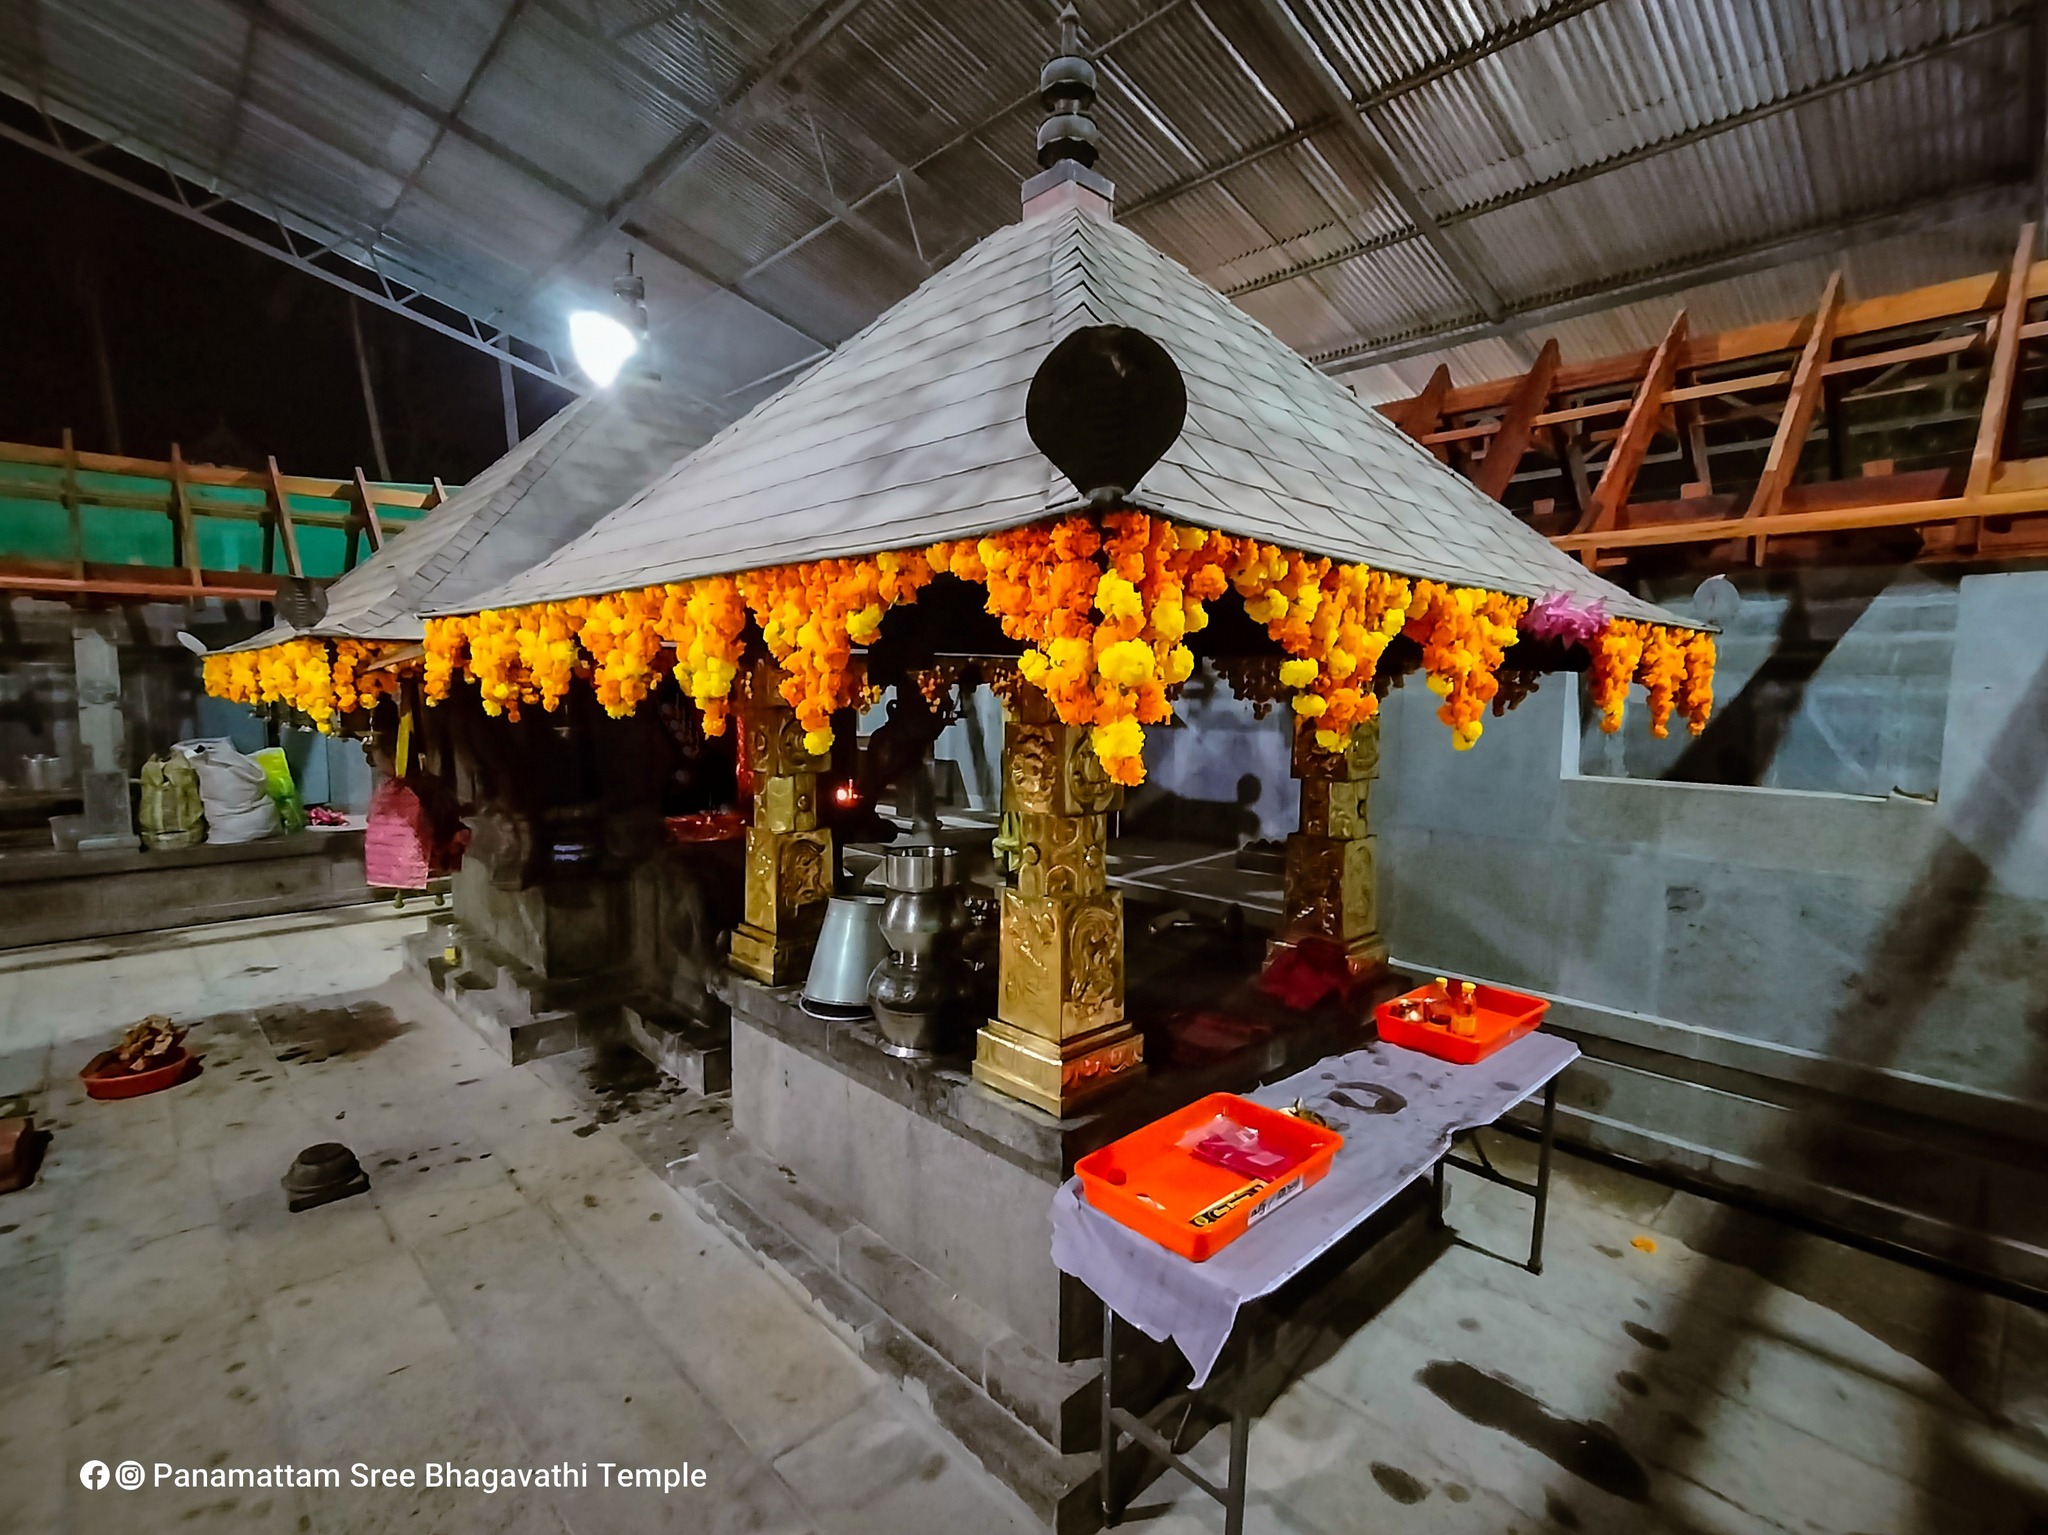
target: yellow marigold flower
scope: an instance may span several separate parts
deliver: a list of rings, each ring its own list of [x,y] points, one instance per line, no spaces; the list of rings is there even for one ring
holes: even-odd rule
[[[1142,600],[1136,588],[1125,578],[1112,571],[1104,574],[1097,585],[1094,604],[1105,620],[1133,619],[1142,620],[1144,613]]]
[[[1246,600],[1246,612],[1254,621],[1264,624],[1276,623],[1287,615],[1288,603],[1285,595],[1276,590],[1268,590]]]
[[[1120,686],[1133,687],[1151,678],[1154,671],[1154,655],[1151,647],[1138,640],[1123,640],[1105,647],[1097,661],[1098,670],[1105,679]]]
[[[806,751],[813,755],[821,756],[829,752],[834,742],[834,732],[828,727],[805,731],[804,744]]]
[[[1321,669],[1315,659],[1295,658],[1283,662],[1279,669],[1279,679],[1283,685],[1296,688],[1304,687],[1315,680]]]
[[[1311,693],[1296,694],[1292,702],[1293,711],[1300,716],[1312,719],[1322,716],[1327,710],[1327,701],[1319,695]]]

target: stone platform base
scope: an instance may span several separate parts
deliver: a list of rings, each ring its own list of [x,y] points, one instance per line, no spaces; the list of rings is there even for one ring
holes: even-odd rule
[[[802,1012],[794,993],[728,974],[717,988],[732,1007],[732,1133],[670,1166],[669,1179],[793,1279],[858,1336],[874,1362],[916,1386],[945,1428],[1061,1535],[1095,1528],[1101,1310],[1093,1295],[1052,1266],[1048,1212],[1054,1191],[1081,1155],[1212,1090],[1244,1090],[1356,1043],[1356,1016],[1288,1017],[1222,1058],[1206,1058],[1195,1043],[1214,1043],[1212,1026],[1176,1038],[1185,998],[1161,997],[1146,1054],[1160,1066],[1150,1077],[1063,1122],[976,1083],[965,1059],[907,1062],[886,1053],[870,1024],[825,1023]],[[1180,1365],[1178,1352],[1133,1334],[1117,1368],[1138,1401],[1157,1394]],[[1160,971],[1208,1007],[1260,1008],[1196,964],[1161,964]],[[1256,938],[1245,938],[1245,953],[1221,962],[1239,983],[1256,970]]]

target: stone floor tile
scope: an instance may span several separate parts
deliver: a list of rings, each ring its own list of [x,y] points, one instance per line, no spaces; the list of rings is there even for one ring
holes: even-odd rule
[[[651,1174],[641,1173],[610,1192],[547,1201],[554,1218],[644,1319],[687,1375],[757,1453],[770,1458],[865,1403],[878,1378],[835,1333],[721,1232],[705,1223]]]
[[[229,1265],[227,1239],[218,1227],[202,1227],[165,1236],[120,1254],[67,1262],[59,1343],[63,1358],[74,1361],[110,1347],[155,1338],[228,1307],[240,1307],[245,1299]]]
[[[140,1461],[153,1477],[141,1490],[73,1491],[78,1530],[294,1529],[304,1512],[297,1490],[233,1490],[155,1485],[154,1470],[159,1461],[173,1467],[273,1466],[289,1459],[276,1390],[268,1366],[265,1333],[255,1312],[215,1311],[156,1336],[91,1353],[71,1364],[70,1473],[88,1459]]]
[[[75,1479],[77,1465],[66,1457],[65,1422],[70,1386],[68,1370],[58,1369],[32,1375],[10,1373],[0,1366],[0,1535],[48,1535],[63,1528],[67,1499],[79,1485]]]
[[[267,1186],[226,1206],[221,1219],[230,1239],[232,1261],[250,1295],[268,1295],[364,1265],[390,1263],[402,1256],[378,1205],[371,1197],[352,1197],[298,1212],[289,1211],[286,1193],[275,1178]]]
[[[330,1401],[354,1396],[376,1382],[404,1370],[437,1370],[462,1357],[462,1350],[445,1314],[411,1256],[403,1254],[353,1266],[269,1293],[260,1305],[288,1400],[296,1413],[311,1413]]]
[[[880,1411],[850,1414],[777,1458],[775,1468],[827,1535],[896,1535],[909,1531],[971,1530],[977,1535],[1026,1535],[1038,1526],[1009,1493],[976,1469],[940,1433],[897,1414]]]

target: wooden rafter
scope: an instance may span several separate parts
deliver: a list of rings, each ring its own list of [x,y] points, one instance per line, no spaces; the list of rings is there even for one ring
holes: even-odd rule
[[[1923,528],[1918,558],[1931,561],[2048,556],[2048,458],[2003,460],[2007,433],[2023,411],[2031,422],[2048,402],[2022,392],[2032,378],[2021,370],[2023,344],[2048,340],[2048,318],[2029,321],[2028,304],[2048,296],[2048,269],[2035,227],[2024,230],[2005,269],[1849,303],[1835,278],[1816,314],[1719,333],[1665,337],[1654,349],[1548,367],[1547,397],[1557,408],[1536,408],[1527,429],[1546,434],[1577,516],[1573,530],[1555,541],[1593,566],[1623,564],[1630,554],[1665,545],[1716,545],[1715,561],[1746,551],[1761,561],[1769,538]],[[1985,401],[1966,462],[1899,469],[1882,454],[1858,465],[1832,415],[1827,472],[1812,485],[1793,483],[1815,412],[1835,407],[1831,383],[1894,392],[1942,363],[1951,382],[1965,354],[1987,355]],[[1457,467],[1488,492],[1515,476],[1513,443],[1500,441],[1536,385],[1532,371],[1379,406],[1393,421],[1429,420],[1424,445],[1457,453]],[[1766,470],[1746,506],[1716,492],[1703,432],[1757,421],[1770,422]],[[1692,475],[1677,498],[1631,503],[1637,472],[1659,426],[1678,432]],[[1864,336],[1866,349],[1834,357],[1836,347]],[[1799,553],[1814,555],[1823,545],[1808,537]]]
[[[191,583],[196,586],[202,583],[199,537],[180,446],[174,442],[171,446],[170,472],[174,511],[174,549],[179,551]]]
[[[1829,278],[1792,376],[1790,391],[1747,514],[1751,518],[1768,517],[1779,511],[1794,476],[1823,391],[1824,369],[1832,348],[1841,305],[1842,274],[1838,269]],[[1761,536],[1755,541],[1753,557],[1760,565],[1765,553],[1765,541]]]
[[[65,428],[62,435],[62,449],[64,457],[62,492],[72,553],[73,578],[82,580],[85,574],[86,552],[82,508],[80,502],[77,455],[72,429]]]
[[[2021,228],[2005,285],[1983,405],[1965,486],[1965,499],[1976,500],[1988,493],[2000,456],[2006,423],[2010,415],[2028,299],[2028,277],[2032,269],[2037,226],[2030,222]],[[1957,541],[1964,549],[1975,548],[1981,525],[1975,518],[1957,526]]]
[[[303,579],[304,571],[288,492],[274,455],[267,458],[270,497],[273,502],[277,528],[282,538],[289,574],[294,578]]]
[[[385,542],[385,531],[377,509],[377,503],[363,470],[357,465],[354,475],[354,484],[363,523],[367,529],[372,548],[381,552]]]
[[[1559,344],[1554,338],[1547,341],[1530,371],[1523,377],[1473,478],[1478,487],[1493,500],[1501,500],[1528,447],[1560,362]]]
[[[1451,391],[1451,381],[1447,365],[1439,365],[1420,392],[1411,398],[1380,407],[1382,411],[1395,426],[1421,442],[1435,431],[1442,417],[1445,402]]]
[[[1682,309],[1675,315],[1629,405],[1628,414],[1594,491],[1590,508],[1575,532],[1585,533],[1614,528],[1664,414],[1663,396],[1670,388],[1687,336],[1687,315]]]
[[[439,480],[426,487],[369,481],[357,471],[340,478],[284,474],[272,457],[258,470],[187,462],[180,447],[168,461],[80,451],[68,430],[57,447],[0,442],[0,498],[47,502],[62,509],[69,536],[61,560],[12,552],[14,541],[0,540],[0,588],[92,597],[153,597],[171,586],[237,598],[264,594],[285,571],[302,579],[307,573],[300,537],[309,527],[370,534],[374,543],[411,525],[404,514],[438,505],[451,493]],[[95,564],[83,541],[94,515],[108,508],[163,516],[167,530],[162,553],[145,566]],[[261,572],[227,572],[202,569],[201,522],[257,523],[262,529]],[[341,508],[305,508],[321,501],[344,503]]]

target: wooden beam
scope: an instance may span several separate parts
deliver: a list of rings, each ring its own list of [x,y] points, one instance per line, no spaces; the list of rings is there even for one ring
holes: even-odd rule
[[[1593,492],[1592,506],[1576,532],[1591,532],[1614,527],[1663,416],[1662,398],[1671,386],[1687,334],[1687,314],[1681,309],[1674,317],[1631,401],[1624,425]]]
[[[174,551],[182,544],[182,562],[188,571],[191,585],[203,585],[198,531],[187,488],[186,469],[179,444],[173,442],[170,462],[173,504]]]
[[[67,516],[74,577],[82,580],[85,574],[86,554],[84,530],[77,475],[77,455],[73,431],[67,427],[62,431],[62,449],[64,457],[64,470],[62,484],[63,505]]]
[[[1620,550],[1689,543],[1732,541],[1763,534],[1775,537],[1799,534],[1849,532],[1959,521],[1973,517],[2016,516],[2048,513],[2048,485],[2007,492],[1994,491],[1979,498],[1956,497],[1806,512],[1783,512],[1759,518],[1742,517],[1668,523],[1637,528],[1559,535],[1551,540],[1556,546],[1583,556],[1595,550]]]
[[[1984,273],[1843,305],[1836,334],[1843,338],[1959,316],[1979,314],[1996,304],[2007,280],[2007,272]],[[1769,322],[1690,339],[1678,366],[1687,371],[1753,356],[1788,351],[1798,347],[1802,319]],[[1653,348],[1572,363],[1561,369],[1553,387],[1560,394],[1623,383],[1642,375],[1654,353]],[[1443,403],[1444,415],[1454,417],[1473,410],[1501,407],[1512,397],[1519,375],[1456,388]],[[2029,298],[2048,296],[2048,260],[2037,260],[2029,272],[2027,288]]]
[[[377,511],[377,507],[362,469],[359,465],[355,470],[354,483],[361,517],[374,551],[381,551],[384,545],[384,530]],[[351,535],[351,548],[354,543]],[[355,564],[352,558],[349,563]]]
[[[440,477],[434,476],[432,482],[432,498],[425,506],[424,510],[430,510],[443,504],[448,498],[448,494]]]
[[[303,579],[304,571],[291,509],[289,493],[274,456],[268,456],[267,464],[270,495],[275,505],[278,528],[283,540],[288,571],[292,577]]]
[[[2032,268],[2037,226],[2031,222],[2021,227],[2005,288],[1979,427],[1965,486],[1965,496],[1976,497],[1988,492],[2001,453],[2006,424],[2010,414],[2028,298],[2028,278]],[[1975,527],[1966,530],[1974,536]]]
[[[1983,334],[1975,332],[1876,352],[1830,360],[1823,365],[1822,372],[1828,378],[1873,371],[1968,351],[1982,343]],[[1666,392],[1662,402],[1667,406],[1782,386],[1792,381],[1794,370],[1790,368],[1677,387]],[[1538,427],[1626,412],[1633,400],[1621,399],[1541,413],[1534,420]],[[1430,446],[1492,435],[1500,430],[1499,420],[1493,420],[1433,432],[1420,439]],[[2022,328],[2022,341],[2048,336],[2048,320]]]
[[[1780,510],[1784,495],[1795,475],[1816,409],[1821,401],[1825,365],[1833,344],[1841,305],[1842,274],[1839,269],[1830,276],[1814,316],[1791,381],[1791,388],[1747,514],[1748,518],[1769,517]],[[1760,565],[1765,557],[1765,540],[1759,536],[1753,547],[1753,560]]]
[[[1447,365],[1439,365],[1418,394],[1405,400],[1386,403],[1379,408],[1396,427],[1419,441],[1436,430],[1442,418],[1444,401],[1450,393],[1451,381]]]
[[[1474,484],[1493,500],[1501,500],[1528,447],[1536,426],[1536,419],[1548,398],[1550,387],[1560,363],[1560,352],[1556,339],[1547,340],[1531,370],[1525,374],[1474,477]]]

